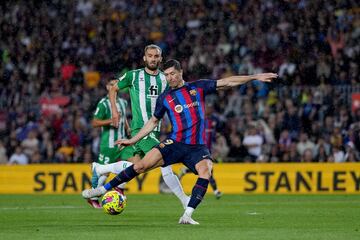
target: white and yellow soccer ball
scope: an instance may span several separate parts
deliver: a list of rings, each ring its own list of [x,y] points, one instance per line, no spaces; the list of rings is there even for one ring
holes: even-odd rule
[[[125,208],[127,203],[127,199],[126,198],[124,195],[117,191],[109,191],[102,197],[102,201],[101,201],[104,212],[111,215],[117,215],[121,213],[122,213]]]

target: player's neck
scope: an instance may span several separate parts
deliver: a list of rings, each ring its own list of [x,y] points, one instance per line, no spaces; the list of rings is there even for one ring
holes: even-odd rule
[[[145,72],[151,75],[157,75],[159,73],[159,69],[152,70],[146,67],[145,68]]]

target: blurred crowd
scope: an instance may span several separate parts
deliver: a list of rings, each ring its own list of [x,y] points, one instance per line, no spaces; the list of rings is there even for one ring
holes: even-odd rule
[[[130,69],[141,67],[144,45],[154,43],[162,47],[164,59],[175,58],[181,60],[187,80],[192,81],[201,78],[217,79],[235,74],[251,74],[270,71],[279,73],[279,79],[275,83],[265,84],[255,81],[239,88],[220,92],[208,98],[208,117],[213,120],[212,152],[217,161],[258,162],[348,162],[359,161],[360,141],[360,100],[351,102],[351,94],[359,91],[360,9],[356,0],[192,0],[188,1],[172,0],[167,1],[79,0],[24,1],[20,0],[0,2],[0,163],[7,164],[91,162],[97,158],[100,130],[91,128],[90,123],[97,101],[106,94],[104,80]],[[163,129],[164,135],[169,129],[165,122]]]

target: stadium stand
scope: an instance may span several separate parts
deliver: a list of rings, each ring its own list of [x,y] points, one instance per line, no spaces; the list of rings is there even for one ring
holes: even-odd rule
[[[165,58],[181,58],[184,71],[188,73],[185,78],[191,81],[201,78],[217,79],[232,74],[250,74],[267,71],[279,72],[280,80],[271,84],[254,83],[232,90],[222,92],[209,98],[213,116],[218,120],[213,149],[221,161],[254,162],[351,162],[360,161],[360,87],[359,83],[360,29],[360,10],[356,0],[312,1],[308,0],[250,1],[245,0],[169,1],[114,1],[81,0],[23,1],[0,2],[0,163],[5,163],[15,154],[26,153],[29,163],[66,163],[91,162],[97,155],[99,140],[99,131],[91,128],[90,121],[97,101],[106,94],[103,80],[129,69],[141,66],[143,49],[146,44],[155,43],[163,49]],[[249,125],[262,138],[260,154],[255,157],[243,143],[244,139],[249,138]]]

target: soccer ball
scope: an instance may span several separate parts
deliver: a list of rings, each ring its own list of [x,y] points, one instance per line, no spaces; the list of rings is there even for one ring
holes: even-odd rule
[[[109,191],[102,197],[102,201],[101,201],[104,212],[111,215],[117,215],[121,213],[125,209],[127,202],[126,197],[122,194],[117,191]]]

